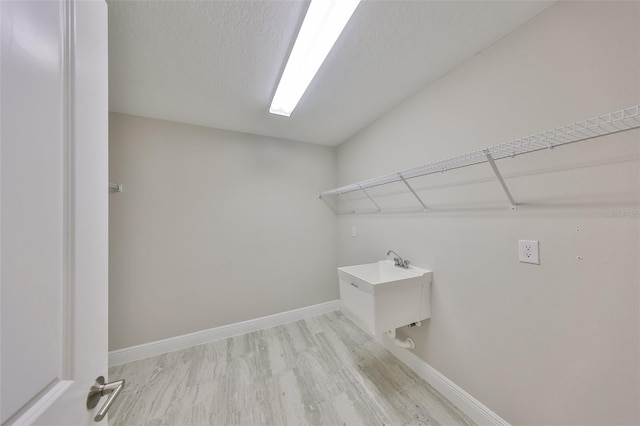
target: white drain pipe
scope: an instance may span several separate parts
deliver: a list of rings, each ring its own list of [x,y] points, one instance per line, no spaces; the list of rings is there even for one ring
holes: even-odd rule
[[[408,338],[404,341],[396,338],[394,341],[397,346],[407,349],[414,349],[415,345],[414,341],[410,338]]]
[[[410,338],[403,340],[396,338],[396,331],[397,330],[393,329],[386,332],[385,333],[387,336],[394,340],[395,344],[400,347],[407,349],[414,349],[415,345],[414,341]]]

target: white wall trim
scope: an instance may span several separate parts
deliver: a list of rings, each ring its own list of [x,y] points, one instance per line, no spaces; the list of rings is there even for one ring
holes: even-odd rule
[[[339,299],[319,304],[245,321],[191,333],[153,342],[116,350],[109,352],[109,367],[114,366],[186,348],[219,340],[288,323],[339,310],[341,305]]]
[[[392,340],[386,337],[382,337],[381,344],[395,356],[439,392],[453,404],[474,421],[480,425],[489,425],[510,426],[509,423],[469,394],[430,365],[408,350],[395,345]]]

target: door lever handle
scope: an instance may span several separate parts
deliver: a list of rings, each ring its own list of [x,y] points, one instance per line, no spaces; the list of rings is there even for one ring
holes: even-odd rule
[[[108,383],[105,383],[105,380],[103,376],[99,376],[96,380],[95,384],[91,386],[87,399],[87,409],[93,409],[97,405],[102,396],[108,395],[106,402],[98,412],[94,419],[95,422],[100,422],[106,415],[114,401],[121,391],[125,384],[125,380],[124,379]]]

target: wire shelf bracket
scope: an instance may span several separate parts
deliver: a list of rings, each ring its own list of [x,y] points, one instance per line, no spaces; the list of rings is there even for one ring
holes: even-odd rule
[[[344,202],[346,206],[349,206],[350,204],[348,200],[346,199],[342,193],[338,194],[340,197]],[[357,212],[355,209],[350,209],[349,213],[354,214]]]
[[[398,175],[402,181],[407,187],[415,197],[422,206],[425,213],[429,210],[428,209],[424,202],[422,200],[417,194],[407,181],[403,176],[401,172],[398,172]]]
[[[364,188],[360,187],[361,190],[365,195],[371,202],[375,207],[376,208],[378,213],[382,213],[382,209],[380,207],[368,193]]]
[[[517,205],[505,182],[496,164],[497,160],[514,157],[559,146],[635,129],[640,127],[640,105],[633,106],[531,135],[516,139],[500,144],[454,157],[403,170],[395,173],[366,180],[319,193],[319,198],[326,200],[329,196],[339,196],[349,208],[348,214],[362,213],[355,210],[343,195],[353,192],[362,192],[375,207],[378,213],[384,212],[380,206],[366,189],[396,182],[403,182],[420,204],[424,212],[428,211],[427,206],[409,183],[409,179],[466,167],[488,162],[502,187],[508,199],[512,211],[517,211]],[[346,214],[339,212],[337,208],[331,208],[338,214]]]
[[[517,205],[512,196],[504,180],[491,155],[488,150],[484,153],[487,160],[494,172],[506,195],[509,201],[512,212],[517,210]]]

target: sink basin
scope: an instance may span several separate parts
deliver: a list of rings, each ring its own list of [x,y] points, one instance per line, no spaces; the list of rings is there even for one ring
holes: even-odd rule
[[[430,272],[422,269],[411,266],[408,270],[397,266],[391,261],[384,260],[374,263],[357,265],[338,268],[339,276],[346,277],[352,277],[365,282],[369,285],[372,291],[374,295],[377,287],[379,291],[386,284],[402,280],[419,277]]]
[[[408,269],[398,267],[391,261],[386,260],[373,263],[342,267],[338,268],[340,291],[343,312],[367,332],[374,335],[430,318],[430,288],[432,276],[431,271],[412,266]]]

